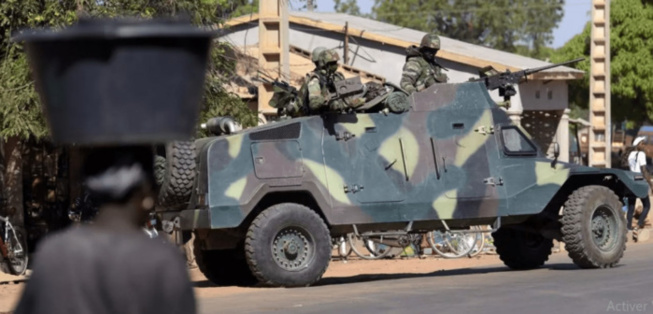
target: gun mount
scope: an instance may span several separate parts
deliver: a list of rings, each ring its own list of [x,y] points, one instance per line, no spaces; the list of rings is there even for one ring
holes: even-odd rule
[[[512,96],[516,95],[516,91],[512,85],[518,83],[523,79],[526,79],[531,74],[560,66],[563,66],[576,63],[585,59],[583,58],[577,58],[577,59],[535,68],[527,69],[515,72],[508,70],[504,72],[498,72],[490,66],[482,68],[479,72],[479,78],[469,80],[472,81],[483,81],[485,84],[488,90],[492,90],[499,89],[499,95],[503,97],[505,101],[509,101]],[[488,73],[493,73],[489,75]]]

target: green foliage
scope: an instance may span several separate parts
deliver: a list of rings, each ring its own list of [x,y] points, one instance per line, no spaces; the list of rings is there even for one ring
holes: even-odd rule
[[[360,8],[359,7],[356,2],[356,0],[334,0],[334,10],[339,13],[344,13],[357,16],[361,16]]]
[[[611,104],[613,121],[620,121],[629,120],[637,124],[653,121],[653,40],[653,5],[650,1],[632,0],[611,1],[611,36],[610,41],[611,49]],[[581,56],[586,56],[586,60],[574,66],[585,71],[589,71],[590,35],[591,28],[589,22],[583,32],[573,38],[557,51],[551,60],[556,62]],[[587,108],[589,100],[589,74],[583,79],[570,84],[570,103]]]
[[[510,52],[517,51],[516,45],[524,43],[535,56],[540,55],[542,48],[552,41],[552,31],[562,18],[564,0],[403,0],[376,0],[372,12],[376,19],[397,25],[437,34],[475,44],[485,45],[497,49]]]
[[[40,112],[39,99],[34,89],[25,55],[21,46],[10,41],[11,35],[22,28],[49,27],[59,28],[72,24],[81,16],[101,17],[138,16],[146,18],[176,15],[187,15],[195,25],[213,25],[234,14],[239,15],[257,10],[258,1],[247,0],[58,0],[1,0],[0,8],[0,137],[17,136],[25,138],[31,136],[41,138],[48,135],[45,122]],[[256,121],[256,113],[251,111],[237,96],[227,93],[223,87],[226,77],[223,73],[234,73],[234,61],[224,57],[224,44],[216,44],[211,54],[210,65],[205,88],[206,92],[203,102],[203,117],[216,113],[233,116],[240,119],[244,125],[254,125]]]
[[[200,116],[200,121],[206,121],[212,117],[221,116],[230,116],[234,118],[245,127],[254,126],[258,124],[258,118],[255,112],[248,108],[237,95],[227,93],[222,87],[230,77],[224,73],[233,73],[235,70],[235,63],[223,57],[230,48],[226,43],[216,43],[211,51],[211,59],[220,61],[222,63],[214,62],[210,65],[207,75],[204,93],[204,106]],[[199,136],[207,136],[210,135],[203,130],[199,130]]]

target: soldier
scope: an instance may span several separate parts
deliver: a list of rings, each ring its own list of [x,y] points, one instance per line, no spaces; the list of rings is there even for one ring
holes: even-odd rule
[[[325,50],[319,54],[315,71],[309,74],[306,85],[307,101],[308,107],[311,111],[316,112],[327,110],[328,111],[342,111],[348,108],[354,108],[364,104],[364,98],[346,99],[332,99],[335,90],[334,83],[345,79],[343,74],[337,71],[339,56],[334,50]]]
[[[413,45],[407,48],[407,53],[406,62],[404,66],[400,85],[404,90],[410,94],[414,92],[423,90],[436,83],[446,83],[448,80],[447,76],[442,72],[443,68],[435,60],[435,56],[440,47],[440,40],[438,36],[433,34],[426,34],[422,39],[419,47]]]
[[[273,96],[269,103],[271,107],[279,109],[279,115],[284,116],[297,117],[302,116],[305,112],[305,102],[307,90],[307,84],[310,79],[311,73],[318,71],[318,66],[320,54],[327,49],[321,46],[316,48],[312,51],[311,58],[312,62],[315,64],[316,68],[313,72],[308,73],[297,95],[292,95],[286,90],[275,86],[275,91]]]

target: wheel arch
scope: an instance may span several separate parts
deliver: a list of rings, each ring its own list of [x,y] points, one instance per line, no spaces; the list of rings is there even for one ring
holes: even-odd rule
[[[633,194],[628,188],[616,175],[603,173],[599,174],[590,174],[574,175],[569,177],[539,214],[530,217],[524,222],[524,226],[528,226],[537,232],[542,234],[546,237],[561,240],[562,235],[560,229],[562,226],[560,219],[564,209],[563,208],[565,203],[572,193],[583,186],[596,185],[606,187],[614,191],[621,201],[624,196]]]
[[[615,174],[597,174],[587,175],[583,175],[574,175],[568,178],[558,191],[546,206],[543,211],[545,213],[558,215],[561,207],[572,193],[579,188],[590,185],[597,185],[604,186],[610,189],[622,200],[624,196],[632,195],[633,193],[624,182],[620,180]]]
[[[280,191],[268,192],[261,198],[247,215],[241,224],[241,228],[247,229],[248,227],[259,214],[264,210],[272,206],[283,203],[296,203],[307,207],[316,212],[324,221],[327,227],[331,228],[331,225],[323,207],[319,205],[320,201],[309,190],[296,190],[292,191]]]

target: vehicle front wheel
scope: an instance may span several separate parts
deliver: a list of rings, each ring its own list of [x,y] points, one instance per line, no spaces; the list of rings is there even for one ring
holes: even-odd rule
[[[291,203],[282,203],[266,209],[259,214],[249,227],[245,244],[246,258],[252,272],[260,282],[272,286],[281,286],[288,287],[307,286],[318,281],[326,270],[330,260],[331,252],[331,238],[328,228],[320,216],[312,210],[302,205]]]
[[[547,261],[553,246],[553,239],[548,239],[537,233],[508,227],[501,227],[501,228],[492,234],[497,253],[506,266],[519,270],[534,269],[542,266]]]
[[[615,193],[607,187],[594,185],[582,187],[573,192],[565,204],[562,220],[562,228],[563,240],[569,256],[580,268],[603,268],[615,266],[623,255],[625,250],[627,234],[625,219],[621,212],[622,205]]]

